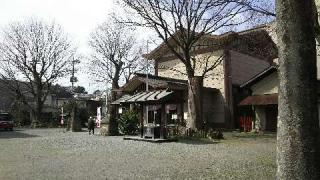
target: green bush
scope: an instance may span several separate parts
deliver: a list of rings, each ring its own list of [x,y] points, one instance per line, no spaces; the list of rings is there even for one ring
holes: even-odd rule
[[[139,120],[138,114],[136,112],[132,111],[126,111],[120,116],[119,121],[119,130],[122,134],[129,135],[135,135],[138,130]]]

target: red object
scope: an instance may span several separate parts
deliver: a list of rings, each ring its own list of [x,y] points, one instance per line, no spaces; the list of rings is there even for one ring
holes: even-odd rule
[[[13,130],[14,123],[11,116],[9,114],[5,113],[1,114],[0,115],[0,128],[3,128]]]
[[[239,119],[240,124],[240,128],[241,128],[246,132],[251,131],[252,129],[252,127],[253,117],[249,116],[241,116]]]
[[[0,121],[0,128],[12,129],[13,127],[13,122],[12,124],[7,122]]]

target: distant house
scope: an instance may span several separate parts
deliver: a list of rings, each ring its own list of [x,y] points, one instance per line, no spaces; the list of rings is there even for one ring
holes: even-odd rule
[[[240,86],[267,68],[271,66],[273,60],[277,55],[277,49],[264,25],[261,27],[237,33],[231,32],[220,35],[209,35],[200,41],[192,53],[200,60],[202,56],[210,55],[208,63],[213,63],[219,58],[223,58],[220,64],[206,75],[203,81],[203,118],[207,127],[216,128],[236,128],[240,126],[237,120],[239,114],[238,104],[243,97],[247,96],[246,92],[241,91]],[[185,123],[188,119],[187,96],[187,79],[184,64],[173,55],[163,42],[162,44],[146,56],[155,61],[155,75],[149,75],[148,79],[146,75],[138,74],[120,89],[126,94],[113,104],[123,105],[130,104],[139,104],[141,115],[141,126],[144,127],[143,136],[154,136],[163,138],[167,135],[169,122],[180,122]],[[203,70],[203,66],[196,67],[196,75],[200,75]],[[146,89],[147,84],[149,88],[148,93]]]
[[[240,90],[249,95],[246,97],[242,97],[241,100],[238,104],[238,109],[240,109],[240,116],[245,118],[242,120],[249,119],[249,123],[253,122],[252,123],[252,127],[248,127],[251,129],[258,129],[264,131],[271,131],[275,132],[277,129],[278,105],[278,95],[279,81],[277,68],[278,60],[279,59],[275,58],[272,66],[268,67],[245,82],[240,85]],[[318,89],[318,110],[320,113],[320,100],[319,96],[320,84],[320,49],[317,48],[317,69]],[[265,28],[269,33],[270,38],[273,40],[274,44],[277,44],[277,37],[274,29],[275,29],[276,22],[274,22],[265,27]],[[319,117],[319,124],[320,122],[320,115]]]
[[[50,94],[49,92],[43,105],[42,114],[42,118],[43,122],[49,122],[58,123],[60,118],[61,112],[61,107],[70,102],[74,98],[79,104],[79,108],[83,108],[87,110],[89,115],[94,116],[97,112],[97,107],[101,106],[102,102],[96,99],[94,95],[90,94],[76,94],[73,97],[72,93],[68,91],[68,87],[57,86],[52,87]],[[9,112],[13,114],[16,118],[16,122],[20,122],[21,125],[28,125],[31,123],[32,115],[32,111],[30,107],[35,107],[36,104],[31,93],[25,90],[25,96],[27,103],[28,101],[29,106],[21,102],[14,92],[7,84],[0,80],[0,112]],[[21,83],[21,87],[23,88],[24,83]]]
[[[87,109],[89,115],[94,116],[98,115],[97,114],[97,108],[102,106],[103,105],[103,101],[100,101],[102,100],[96,98],[96,95],[92,94],[75,94],[74,97],[79,106],[79,108],[82,108]]]
[[[254,121],[253,128],[263,131],[271,131],[275,132],[277,129],[278,105],[278,97],[279,81],[278,72],[276,66],[271,66],[265,70],[241,85],[242,90],[248,90],[251,92],[249,96],[243,99],[239,104],[240,107],[245,107],[245,106],[249,107],[253,112]],[[320,111],[320,96],[319,91],[318,94],[318,111]],[[320,90],[320,80],[318,86],[318,91]],[[320,115],[319,118],[320,121]]]
[[[0,112],[10,112],[12,106],[13,106],[15,98],[15,96],[5,84],[1,81],[0,82]]]

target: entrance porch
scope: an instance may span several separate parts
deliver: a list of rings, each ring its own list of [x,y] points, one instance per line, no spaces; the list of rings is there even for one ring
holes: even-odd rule
[[[177,91],[163,90],[158,90],[154,91],[146,92],[141,92],[123,99],[119,103],[123,106],[130,106],[131,108],[136,110],[139,114],[140,123],[139,124],[140,133],[139,137],[145,139],[168,139],[173,137],[177,133],[178,129],[178,124],[184,123],[183,112],[183,105],[182,92]]]

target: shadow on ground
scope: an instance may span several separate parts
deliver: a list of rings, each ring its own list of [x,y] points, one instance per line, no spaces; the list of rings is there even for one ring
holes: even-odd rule
[[[229,139],[230,137],[232,138],[236,138],[251,139],[267,138],[273,139],[276,138],[276,133],[261,134],[245,133],[237,133],[239,134],[234,134],[230,136],[229,135]]]
[[[37,135],[35,135],[24,133],[22,132],[24,131],[18,130],[8,131],[0,130],[0,139],[6,139],[21,138],[26,138],[41,137]]]
[[[214,141],[209,139],[195,138],[179,138],[177,142],[175,143],[180,143],[194,145],[201,145],[216,144],[221,143],[218,141]]]

